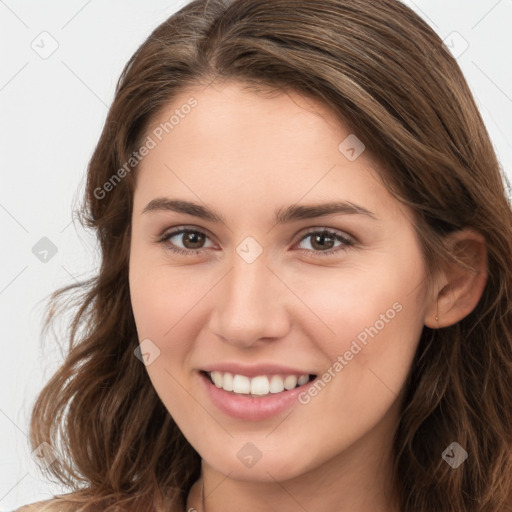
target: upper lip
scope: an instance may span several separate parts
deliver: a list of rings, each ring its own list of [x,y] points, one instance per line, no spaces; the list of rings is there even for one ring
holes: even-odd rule
[[[298,376],[315,374],[307,370],[288,367],[271,363],[263,363],[261,364],[248,366],[233,362],[226,362],[205,366],[202,370],[209,373],[213,371],[226,372],[234,374],[243,375],[249,377],[253,377],[265,375],[272,375],[276,374],[281,375],[296,375]]]

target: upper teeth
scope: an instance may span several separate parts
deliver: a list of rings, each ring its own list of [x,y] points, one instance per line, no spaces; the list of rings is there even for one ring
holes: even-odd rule
[[[219,388],[241,394],[266,395],[270,393],[278,393],[283,391],[284,389],[289,390],[293,389],[298,385],[303,385],[309,381],[309,375],[305,374],[300,376],[290,375],[283,377],[279,375],[266,376],[264,375],[251,378],[243,375],[233,374],[227,372],[213,371],[210,375],[212,382]]]

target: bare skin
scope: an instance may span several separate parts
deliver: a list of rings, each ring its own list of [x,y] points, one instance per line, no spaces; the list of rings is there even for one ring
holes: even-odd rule
[[[389,194],[378,178],[379,165],[366,150],[357,159],[337,147],[351,133],[320,103],[292,93],[264,97],[241,89],[237,82],[183,91],[153,123],[148,135],[193,96],[197,103],[144,158],[138,170],[132,222],[130,265],[131,298],[140,341],[147,339],[161,352],[146,368],[158,394],[189,441],[202,457],[202,474],[189,493],[185,510],[192,512],[270,511],[296,512],[307,510],[366,512],[397,512],[391,479],[392,443],[405,383],[423,326],[438,328],[454,324],[474,310],[484,288],[487,275],[485,243],[482,236],[468,229],[450,236],[454,249],[478,272],[472,274],[451,263],[428,284],[410,211]],[[284,364],[317,375],[325,384],[313,393],[315,381],[305,386],[303,396],[286,411],[265,420],[245,421],[223,413],[211,402],[198,371],[211,363]],[[275,224],[273,214],[292,205],[316,205],[334,201],[347,203],[353,210]],[[156,198],[178,199],[209,207],[225,220],[221,223],[170,210],[143,211]],[[26,505],[20,511],[73,510],[55,499]],[[238,453],[249,442],[262,457],[249,468]],[[190,228],[193,243],[183,233],[159,242],[160,236],[178,228]],[[170,251],[170,246],[191,250],[187,256]],[[343,238],[318,236],[324,228]],[[356,341],[361,350],[352,352]],[[378,332],[369,337],[371,327]]]
[[[203,484],[207,512],[330,511],[395,512],[391,474],[392,440],[398,421],[403,389],[424,325],[434,328],[452,325],[473,310],[485,285],[485,246],[482,237],[468,230],[454,236],[454,243],[466,243],[468,258],[482,271],[478,277],[451,265],[429,286],[410,211],[389,193],[378,177],[379,165],[366,150],[352,162],[338,147],[351,133],[320,103],[293,93],[264,96],[243,90],[237,82],[183,91],[151,125],[156,127],[192,96],[199,102],[141,161],[134,200],[130,262],[130,289],[139,340],[150,339],[161,353],[146,369],[156,391],[182,431],[202,458],[202,474],[189,496],[187,509],[203,510],[200,497]],[[199,371],[211,363],[284,364],[321,377],[331,368],[331,380],[306,403],[296,402],[284,412],[264,420],[246,421],[222,412],[209,398]],[[334,201],[357,205],[358,210],[277,224],[273,222],[274,211],[293,205],[315,205]],[[224,218],[224,223],[166,209],[144,210],[156,198],[180,199],[206,206]],[[248,468],[237,455],[248,442],[262,455],[256,464]],[[262,251],[250,264],[236,249],[251,236],[250,252]],[[351,357],[347,353],[372,325],[377,332]],[[186,233],[158,242],[159,237],[184,226],[197,236],[192,243]],[[346,240],[326,237],[323,249],[317,233],[325,228]],[[340,355],[346,363],[339,372],[332,368]],[[172,245],[192,252],[186,255],[170,251]]]

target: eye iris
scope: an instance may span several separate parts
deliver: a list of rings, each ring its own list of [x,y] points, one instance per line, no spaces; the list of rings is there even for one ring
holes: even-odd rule
[[[321,234],[317,234],[312,237],[313,241],[312,242],[312,246],[317,249],[330,249],[333,247],[334,241],[332,235],[331,235],[327,233],[323,233]],[[331,243],[328,243],[326,248],[325,241],[326,238],[331,240]],[[320,243],[319,247],[316,247],[316,244],[319,239]]]
[[[196,249],[200,248],[201,244],[204,243],[204,235],[200,233],[196,232],[186,232],[183,241],[186,248],[191,249]],[[197,244],[198,246],[189,247],[187,245],[188,241],[192,243],[192,245]]]
[[[321,232],[319,233],[311,234],[308,236],[312,239],[311,244],[314,249],[325,252],[333,248],[335,242],[335,238],[330,232]],[[185,249],[196,250],[201,248],[205,241],[205,236],[203,233],[194,231],[186,231],[181,233],[182,241]],[[326,238],[328,241],[326,244]]]

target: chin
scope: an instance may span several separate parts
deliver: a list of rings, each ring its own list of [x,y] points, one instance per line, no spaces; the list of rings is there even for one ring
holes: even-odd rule
[[[226,445],[222,453],[207,453],[203,460],[216,471],[234,480],[267,483],[290,480],[310,471],[322,462],[315,461],[313,456],[309,460],[304,452],[304,442],[300,443],[298,448],[287,447],[283,448],[282,443],[280,449],[274,446],[268,447],[269,443],[246,440],[241,441],[235,438],[230,446]],[[257,448],[258,444],[261,449]]]

